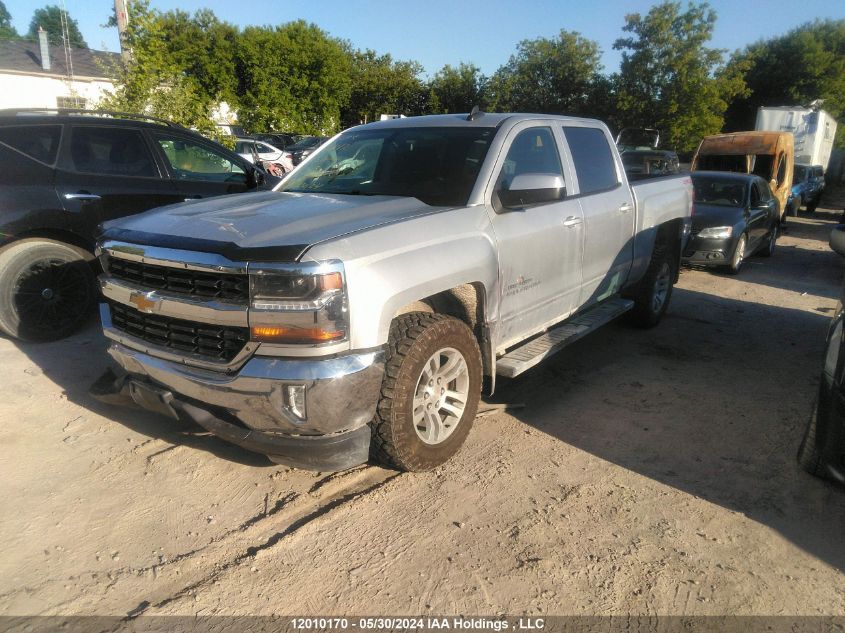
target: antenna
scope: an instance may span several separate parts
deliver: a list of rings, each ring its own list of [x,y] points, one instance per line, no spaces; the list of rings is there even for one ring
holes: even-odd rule
[[[63,46],[66,59],[66,63],[68,87],[75,102],[78,106],[79,102],[73,85],[74,79],[74,74],[72,57],[72,53],[69,40],[69,33],[67,12],[64,0],[61,1],[60,18],[61,22]]]

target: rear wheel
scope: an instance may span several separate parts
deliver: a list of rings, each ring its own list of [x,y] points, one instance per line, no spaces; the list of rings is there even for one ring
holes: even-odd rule
[[[464,323],[452,317],[437,314],[414,312],[397,317],[391,325],[384,380],[376,415],[371,425],[373,431],[371,453],[375,460],[400,470],[415,471],[429,470],[443,464],[459,450],[472,427],[480,397],[482,367],[480,352],[474,335]]]
[[[668,249],[665,244],[657,244],[647,271],[639,287],[637,294],[633,298],[636,304],[630,313],[630,318],[635,325],[646,328],[657,325],[666,311],[671,297],[675,275],[675,265]]]
[[[94,272],[81,250],[66,244],[38,239],[20,241],[0,253],[0,329],[12,337],[29,341],[50,341],[66,337],[80,327],[92,312],[96,297]]]
[[[774,224],[772,228],[770,233],[769,238],[760,252],[763,257],[768,257],[772,256],[776,248],[776,242],[778,237],[779,229],[777,224]]]
[[[814,213],[816,210],[820,200],[820,196],[815,197],[811,202],[808,201],[806,205],[806,209],[808,213]]]

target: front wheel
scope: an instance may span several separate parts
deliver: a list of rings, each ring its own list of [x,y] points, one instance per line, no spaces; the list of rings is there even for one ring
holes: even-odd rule
[[[372,432],[371,457],[385,465],[407,471],[423,471],[432,469],[444,463],[460,449],[472,427],[480,398],[482,366],[480,352],[475,337],[467,325],[452,317],[431,313],[413,312],[397,317],[391,325],[383,384],[375,418],[371,424]]]
[[[738,240],[730,263],[728,266],[728,273],[735,275],[739,273],[742,267],[745,257],[745,253],[747,242],[747,238],[745,234],[742,234]]]
[[[633,297],[635,304],[630,314],[634,324],[640,327],[649,328],[657,325],[666,311],[671,297],[675,275],[675,264],[665,245],[657,244],[648,269],[640,284],[638,293]]]
[[[80,327],[92,312],[96,297],[95,277],[89,263],[79,249],[62,243],[39,239],[32,239],[13,244],[0,254],[0,330],[15,338],[30,341],[51,341],[66,337]]]

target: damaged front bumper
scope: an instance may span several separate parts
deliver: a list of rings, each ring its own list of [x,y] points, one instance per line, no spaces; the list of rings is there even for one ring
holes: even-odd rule
[[[175,418],[187,418],[224,439],[247,449],[265,454],[278,463],[315,470],[343,470],[366,462],[369,456],[370,432],[368,424],[374,416],[384,371],[383,351],[376,351],[319,359],[289,359],[253,356],[235,373],[224,373],[192,367],[154,356],[114,341],[108,350],[121,369],[121,376],[108,372],[92,386],[91,394],[102,401],[113,404],[131,404]]]

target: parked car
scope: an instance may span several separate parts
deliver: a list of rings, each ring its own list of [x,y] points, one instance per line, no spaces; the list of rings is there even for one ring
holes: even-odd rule
[[[801,207],[805,206],[808,212],[813,213],[818,205],[825,185],[823,169],[820,165],[813,166],[796,163],[794,167],[793,182],[788,203],[789,214],[796,217]]]
[[[673,151],[659,148],[660,134],[658,130],[650,128],[623,128],[617,136],[616,143],[621,155],[623,164],[630,181],[645,177],[676,174],[680,172],[680,163],[677,153]]]
[[[264,133],[251,135],[257,140],[263,141],[279,149],[284,150],[289,146],[295,143],[297,139],[297,137],[293,135],[285,133]]]
[[[698,171],[691,174],[694,188],[694,204],[691,237],[683,255],[684,262],[689,264],[722,267],[734,275],[739,272],[746,257],[757,252],[765,256],[771,256],[775,250],[779,227],[779,208],[767,182],[758,176],[734,173]]]
[[[772,193],[778,202],[781,222],[785,222],[788,200],[792,186],[794,157],[793,137],[791,132],[774,132],[748,131],[708,136],[702,140],[693,158],[690,171],[723,171],[757,175],[769,183]]]
[[[138,213],[155,207],[191,199],[238,193],[279,183],[229,150],[181,127],[155,119],[72,110],[35,111],[9,110],[0,112],[0,331],[24,340],[54,340],[72,333],[88,316],[96,302],[94,248],[98,225],[104,221]]]
[[[822,366],[818,397],[799,448],[797,459],[803,469],[813,475],[845,483],[845,353],[845,337],[843,333],[845,290],[844,285],[839,302],[829,325],[826,342],[826,350]],[[845,225],[840,225],[832,231],[829,242],[832,250],[845,258]]]
[[[288,154],[280,149],[267,143],[250,138],[241,137],[236,139],[235,146],[236,153],[245,159],[254,164],[260,161],[264,166],[274,165],[278,167],[284,175],[293,170],[294,166]]]
[[[329,137],[311,136],[306,136],[286,148],[286,154],[288,154],[294,166],[296,166],[321,145],[327,141]]]
[[[167,415],[187,417],[234,444],[270,455],[276,462],[320,470],[341,470],[364,462],[371,456],[401,470],[427,470],[443,463],[460,449],[473,423],[484,380],[492,393],[496,375],[517,376],[570,343],[623,314],[645,328],[656,325],[666,310],[676,281],[692,203],[690,176],[654,178],[629,185],[608,127],[596,120],[546,115],[474,113],[395,119],[351,128],[320,149],[272,191],[221,201],[199,201],[108,224],[99,246],[105,265],[101,316],[111,355],[128,374],[104,376],[92,390],[102,398],[132,402]],[[188,269],[182,295],[202,286],[213,291],[188,303],[148,281]]]

